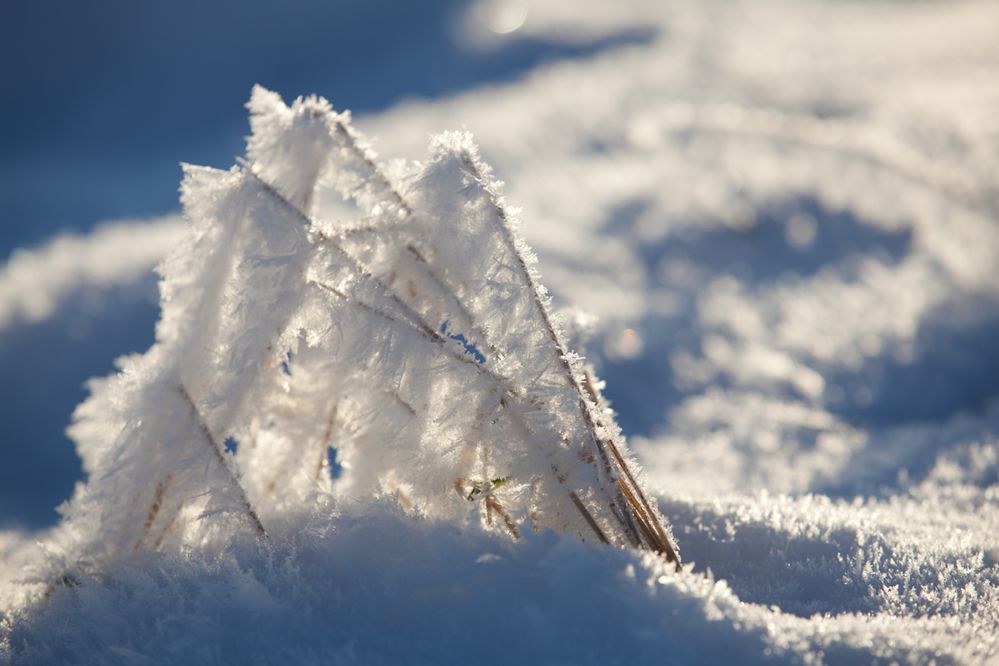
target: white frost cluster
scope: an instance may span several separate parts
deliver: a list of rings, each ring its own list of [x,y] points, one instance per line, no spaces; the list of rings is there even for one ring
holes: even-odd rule
[[[288,108],[275,93],[256,87],[249,103],[252,130],[245,163],[226,171],[187,165],[181,195],[191,230],[161,266],[163,311],[154,347],[144,355],[121,360],[119,374],[91,383],[92,397],[79,408],[71,430],[90,478],[65,511],[74,556],[100,570],[144,550],[219,552],[242,531],[280,540],[301,529],[316,512],[330,512],[337,502],[391,496],[417,515],[460,522],[472,520],[521,538],[525,530],[549,528],[591,541],[650,549],[677,558],[662,518],[641,488],[610,410],[600,408],[598,382],[566,349],[543,288],[537,285],[531,252],[518,237],[468,134],[447,133],[434,140],[427,160],[405,174],[398,189],[387,178],[348,121],[320,98],[298,99]]]

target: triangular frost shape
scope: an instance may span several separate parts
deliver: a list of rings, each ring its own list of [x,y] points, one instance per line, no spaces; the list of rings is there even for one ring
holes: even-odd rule
[[[299,99],[287,107],[277,95],[257,87],[250,102],[252,132],[245,162],[229,171],[187,166],[182,193],[191,234],[162,266],[163,311],[154,348],[125,362],[123,374],[93,384],[93,396],[79,409],[73,430],[92,478],[68,506],[68,522],[86,558],[107,562],[144,548],[221,547],[242,529],[281,539],[318,511],[333,511],[339,499],[392,495],[411,512],[458,521],[476,520],[518,538],[525,529],[553,528],[586,540],[655,550],[679,565],[671,534],[643,488],[610,411],[603,407],[593,374],[566,347],[534,269],[534,261],[467,133],[449,133],[435,139],[427,159],[393,183],[348,119],[320,98]],[[126,501],[116,509],[113,495]]]

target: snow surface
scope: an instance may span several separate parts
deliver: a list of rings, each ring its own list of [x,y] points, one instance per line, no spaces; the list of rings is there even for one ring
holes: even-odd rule
[[[35,323],[51,317],[67,299],[78,296],[84,286],[101,292],[117,285],[127,285],[140,281],[163,256],[163,248],[177,243],[184,233],[184,226],[179,216],[154,221],[150,224],[120,221],[103,225],[86,236],[63,233],[35,250],[17,250],[0,270],[0,330],[21,323]]]
[[[384,503],[350,503],[272,548],[245,541],[212,559],[152,554],[122,566],[111,580],[53,589],[47,600],[35,597],[49,582],[31,580],[45,548],[50,562],[64,555],[45,533],[0,532],[0,655],[18,662],[324,662],[760,663],[994,663],[999,657],[999,317],[997,198],[999,151],[998,13],[993,3],[756,3],[624,4],[611,16],[579,12],[571,2],[532,6],[520,31],[571,41],[622,28],[654,26],[653,37],[582,60],[550,64],[519,81],[436,101],[414,101],[357,121],[384,155],[418,156],[431,133],[467,125],[506,186],[556,302],[596,316],[576,318],[622,424],[678,540],[688,570],[679,576],[635,552],[586,546],[553,533],[528,534],[523,542],[446,521],[413,521]],[[80,241],[79,263],[41,260],[33,270],[6,268],[1,306],[7,328],[25,313],[32,284],[58,294],[36,317],[57,311],[72,286],[127,284],[137,279],[136,262],[100,252],[116,242],[96,233]],[[173,220],[134,229],[164,254]],[[474,24],[498,15],[482,10],[467,17]]]

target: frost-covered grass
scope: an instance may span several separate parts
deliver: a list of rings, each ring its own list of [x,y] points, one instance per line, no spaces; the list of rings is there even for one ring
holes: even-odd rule
[[[247,105],[251,113],[246,159],[228,171],[187,165],[181,191],[189,230],[159,266],[162,311],[154,345],[144,354],[121,358],[115,375],[90,381],[90,397],[77,408],[69,431],[89,477],[64,508],[57,540],[66,554],[48,575],[109,575],[143,550],[217,556],[243,528],[275,544],[299,530],[304,515],[335,511],[338,504],[391,496],[415,516],[475,522],[507,532],[516,541],[526,530],[569,532],[586,541],[661,552],[679,570],[675,547],[591,372],[566,345],[547,292],[538,282],[534,259],[468,133],[450,132],[434,138],[427,158],[388,177],[349,120],[319,97],[299,98],[287,107],[277,94],[257,86]]]
[[[631,551],[590,548],[546,531],[516,543],[476,527],[407,518],[383,504],[348,505],[335,517],[312,517],[305,529],[273,548],[242,541],[214,559],[155,554],[123,566],[113,577],[55,590],[47,602],[24,606],[24,566],[39,562],[33,534],[7,533],[1,538],[0,647],[26,661],[265,661],[642,663],[868,663],[874,661],[986,663],[997,659],[999,558],[999,308],[996,186],[999,122],[995,9],[988,3],[763,3],[623,6],[610,17],[581,12],[573,2],[534,8],[522,30],[566,40],[637,25],[656,25],[655,37],[586,60],[548,65],[521,81],[444,100],[412,102],[358,121],[384,155],[419,155],[430,133],[467,124],[516,205],[557,305],[575,305],[598,319],[579,327],[684,556],[690,570],[677,577]]]

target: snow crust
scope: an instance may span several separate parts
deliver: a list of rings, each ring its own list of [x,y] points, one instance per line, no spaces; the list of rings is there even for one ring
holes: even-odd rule
[[[566,535],[528,532],[521,543],[447,516],[414,519],[383,503],[347,504],[333,521],[305,515],[290,540],[272,549],[247,538],[213,554],[148,554],[80,587],[57,586],[42,603],[37,538],[55,560],[65,555],[57,535],[0,535],[0,654],[20,662],[244,661],[642,663],[995,663],[999,630],[999,393],[996,184],[999,125],[993,7],[987,3],[762,4],[624,5],[614,22],[659,26],[656,38],[577,62],[553,64],[516,83],[440,101],[412,102],[358,122],[386,154],[418,155],[429,134],[465,124],[474,131],[486,158],[507,181],[505,195],[525,208],[523,233],[537,251],[557,304],[574,303],[591,313],[589,348],[688,564],[678,576],[636,552],[589,547]],[[532,8],[523,29],[566,39],[606,29],[570,4]]]

